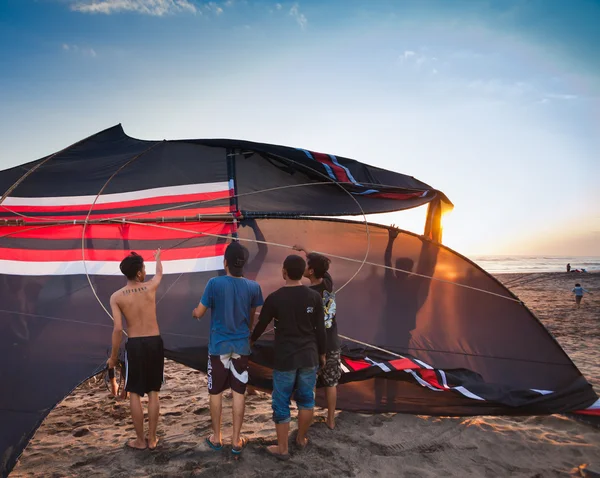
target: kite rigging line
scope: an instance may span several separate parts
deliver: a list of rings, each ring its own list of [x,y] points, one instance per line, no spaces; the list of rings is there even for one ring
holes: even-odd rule
[[[169,207],[155,210],[125,214],[125,215],[113,218],[100,218],[96,222],[110,222],[116,219],[123,219],[136,218],[151,214],[173,210],[186,208],[192,206],[220,201],[226,199],[230,199],[284,189],[308,186],[328,185],[332,182],[312,182],[299,184],[275,187],[228,196],[227,198],[215,198],[198,201],[184,203]],[[19,216],[26,219],[34,219],[40,221],[56,223],[57,219],[53,218],[27,215],[13,210],[6,206],[0,204],[0,207],[12,214]],[[352,184],[350,183],[339,183],[342,184]]]
[[[100,196],[113,178],[122,170],[138,158],[159,144],[161,142],[156,142],[146,150],[132,158],[118,168],[109,178],[96,196],[88,212],[84,225],[82,233],[82,259],[86,276],[95,297],[98,302],[110,318],[114,321],[112,316],[99,298],[91,281],[86,264],[85,255],[85,232],[87,224],[93,208]],[[370,251],[370,234],[368,222],[366,215],[362,207],[356,198],[340,184],[319,171],[309,168],[314,172],[322,176],[331,183],[338,185],[358,206],[364,219],[367,239],[367,245],[364,259],[359,267],[350,279],[337,290],[338,292],[351,282],[358,274],[366,262]],[[222,237],[222,235],[217,235],[205,233],[199,233],[207,236]],[[113,222],[128,223],[132,222],[121,219]],[[280,158],[286,161],[298,164],[296,161],[285,158]],[[148,226],[156,226],[156,224],[148,223],[141,223]],[[275,189],[284,189],[291,186],[275,187]],[[175,282],[184,274],[182,272]],[[286,245],[282,247],[293,248],[290,246]],[[256,240],[253,242],[260,242]],[[229,238],[229,236],[224,237]]]
[[[104,132],[101,131],[70,145],[55,153],[43,160],[25,173],[7,190],[5,192],[0,199],[0,206],[8,196],[28,177],[34,172],[46,163],[55,157],[59,154],[65,152],[70,149]]]
[[[237,197],[290,188],[334,183],[356,203],[363,217],[367,236],[367,245],[365,257],[361,260],[346,257],[333,254],[325,254],[331,257],[360,263],[359,267],[347,282],[342,285],[336,292],[342,291],[359,273],[366,264],[382,267],[429,279],[436,280],[486,293],[521,303],[521,301],[488,291],[446,280],[423,275],[384,265],[367,262],[370,249],[370,233],[366,214],[357,199],[343,187],[342,183],[334,180],[319,171],[308,167],[288,158],[279,157],[285,162],[294,163],[324,177],[328,182],[309,183],[297,185],[280,186],[263,190],[237,194],[232,197]],[[156,142],[147,149],[129,160],[118,168],[105,183],[98,193],[89,209],[83,224],[82,239],[82,260],[87,280],[97,301],[113,322],[115,320],[99,298],[91,281],[85,258],[85,232],[93,209],[99,198],[113,178],[122,170],[145,153],[151,150],[161,142]],[[124,217],[120,219],[106,219],[106,222],[115,222],[144,225],[208,236],[229,238],[229,236],[203,233],[149,223],[143,223],[128,221]],[[47,158],[35,167],[28,171],[14,184],[4,194],[0,200],[0,205],[4,200],[20,183],[41,166],[58,154],[84,141],[81,141],[58,152]],[[217,200],[216,198],[192,203],[165,208],[149,212],[131,214],[125,217],[138,217],[147,214],[185,207],[196,204],[200,204]],[[397,356],[395,353],[342,335],[347,340]],[[293,249],[292,246],[264,241],[236,238],[242,240]],[[28,216],[12,211],[2,205],[4,209],[23,217]],[[46,221],[48,218],[39,218]],[[178,278],[169,289],[177,282]]]
[[[475,287],[447,280],[413,272],[398,268],[368,261],[364,261],[364,265],[370,265],[394,271],[402,272],[407,274],[441,282],[492,295],[521,304],[520,300]],[[159,224],[147,223],[140,223],[133,221],[124,221],[114,220],[115,223],[122,223],[136,225],[141,225],[175,231],[218,238],[229,238],[229,236],[205,232],[201,232]],[[255,239],[238,238],[237,240],[242,241],[268,245],[284,248],[293,249],[293,246],[274,242]],[[362,263],[362,260],[320,251],[313,251],[326,256],[357,263]]]
[[[123,169],[131,163],[161,143],[162,142],[156,142],[148,148],[130,159],[116,170],[109,178],[102,187],[91,205],[83,226],[81,242],[82,256],[82,260],[85,272],[85,274],[91,289],[96,299],[103,309],[114,323],[114,319],[110,313],[99,298],[90,278],[87,267],[85,256],[85,233],[88,221],[94,206],[102,193],[114,177]]]

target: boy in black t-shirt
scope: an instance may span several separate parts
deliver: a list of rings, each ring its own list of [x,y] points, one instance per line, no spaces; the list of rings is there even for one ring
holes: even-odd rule
[[[335,294],[333,292],[333,282],[329,272],[330,259],[320,254],[306,251],[302,246],[295,246],[294,249],[305,252],[307,259],[307,266],[303,277],[310,279],[310,288],[317,291],[321,295],[323,304],[325,326],[327,335],[326,364],[320,371],[319,380],[325,386],[328,410],[327,425],[331,430],[335,428],[335,413],[337,397],[337,387],[341,374],[341,348],[337,330]]]
[[[326,338],[324,315],[321,296],[315,291],[303,285],[301,281],[307,264],[301,256],[289,255],[284,262],[282,273],[287,285],[269,295],[263,305],[258,322],[249,342],[252,346],[274,318],[275,327],[273,385],[272,404],[274,421],[276,425],[278,444],[267,448],[268,452],[279,459],[285,460],[289,459],[288,445],[289,425],[291,418],[289,404],[293,394],[298,408],[298,432],[296,443],[300,448],[304,448],[308,441],[306,435],[313,418],[317,368],[325,363]]]

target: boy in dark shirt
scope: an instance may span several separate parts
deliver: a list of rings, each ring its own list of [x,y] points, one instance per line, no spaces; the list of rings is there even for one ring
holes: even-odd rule
[[[333,282],[329,272],[330,259],[320,254],[313,252],[309,252],[301,246],[293,246],[296,250],[304,252],[307,258],[307,266],[303,277],[310,279],[310,288],[317,291],[321,295],[324,311],[324,319],[327,336],[326,363],[319,373],[319,381],[325,386],[328,410],[327,425],[332,430],[335,426],[335,413],[337,397],[337,387],[341,374],[341,348],[337,330],[335,294],[333,292]]]
[[[257,325],[251,337],[251,345],[259,338],[271,321],[275,319],[275,333],[272,405],[273,411],[273,419],[276,425],[278,444],[267,448],[268,452],[279,459],[285,460],[289,459],[288,445],[289,425],[291,418],[289,404],[293,393],[298,409],[298,432],[296,443],[300,448],[304,448],[308,441],[306,435],[312,421],[315,402],[314,392],[319,364],[324,365],[327,339],[326,335],[323,308],[321,296],[315,291],[301,284],[301,281],[307,264],[301,256],[289,255],[284,262],[282,274],[287,284],[268,296],[261,311]]]

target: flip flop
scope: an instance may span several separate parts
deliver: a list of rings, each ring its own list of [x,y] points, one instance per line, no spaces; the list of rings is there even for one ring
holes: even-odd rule
[[[233,447],[232,445],[232,453],[235,455],[240,455],[248,443],[249,442],[248,438],[244,437],[242,437],[241,440],[242,444],[241,447]]]
[[[208,438],[205,438],[205,441],[212,450],[216,451],[220,451],[222,448],[222,444],[216,445],[210,440],[210,437],[206,437]]]
[[[290,458],[289,452],[288,454],[273,453],[275,452],[270,451],[268,447],[267,446],[266,450],[268,454],[274,457],[279,460],[284,461],[288,461]]]

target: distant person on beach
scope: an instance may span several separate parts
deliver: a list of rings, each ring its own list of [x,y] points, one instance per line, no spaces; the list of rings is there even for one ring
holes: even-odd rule
[[[302,284],[302,279],[306,269],[306,262],[300,255],[289,255],[283,263],[282,275],[285,281],[285,285],[268,296],[259,316],[258,323],[251,336],[251,345],[261,336],[270,322],[275,321],[274,357],[272,406],[278,444],[267,447],[267,452],[278,459],[289,460],[288,442],[289,428],[291,419],[290,402],[293,395],[298,409],[298,433],[295,441],[298,448],[304,449],[308,443],[307,432],[312,422],[315,403],[315,390],[318,368],[325,365],[327,340],[322,299],[319,293]]]
[[[310,282],[310,288],[319,292],[322,298],[324,310],[324,318],[327,337],[326,358],[325,366],[320,370],[318,379],[325,387],[328,412],[326,423],[331,430],[335,428],[335,413],[337,397],[337,387],[341,374],[341,348],[337,330],[336,313],[336,299],[333,290],[333,281],[329,271],[330,259],[320,254],[308,251],[301,246],[295,245],[294,249],[305,253],[307,260],[307,265],[304,275]]]
[[[579,307],[583,297],[584,293],[591,293],[585,289],[578,283],[576,283],[574,288],[572,290],[573,293],[575,293],[575,298],[578,309]]]
[[[243,269],[248,259],[249,251],[237,241],[230,243],[225,252],[224,263],[226,275],[212,278],[207,284],[199,304],[193,311],[193,317],[199,319],[203,317],[207,310],[211,308],[211,321],[208,354],[208,386],[213,434],[205,439],[209,447],[217,451],[222,449],[221,427],[222,393],[231,387],[233,400],[233,418],[232,451],[233,455],[240,455],[248,440],[240,437],[245,408],[245,394],[248,381],[248,362],[251,351],[249,340],[257,307],[263,304],[262,290],[258,283],[243,277]]]
[[[568,272],[572,271],[571,270],[571,266],[569,262],[566,267],[567,271]]]
[[[118,355],[123,332],[123,316],[126,320],[128,337],[126,344],[126,376],[125,391],[130,393],[130,405],[136,438],[127,442],[127,446],[134,449],[156,448],[158,441],[156,434],[160,407],[158,394],[163,383],[164,365],[164,351],[156,316],[156,291],[161,281],[163,272],[161,260],[161,252],[159,248],[155,253],[156,263],[156,274],[150,281],[145,282],[146,272],[143,257],[133,252],[120,262],[120,269],[127,279],[127,285],[112,294],[110,301],[114,323],[111,355],[107,362],[108,369],[114,369],[118,361]],[[149,430],[147,440],[144,436],[144,413],[140,398],[148,393],[148,406]]]

